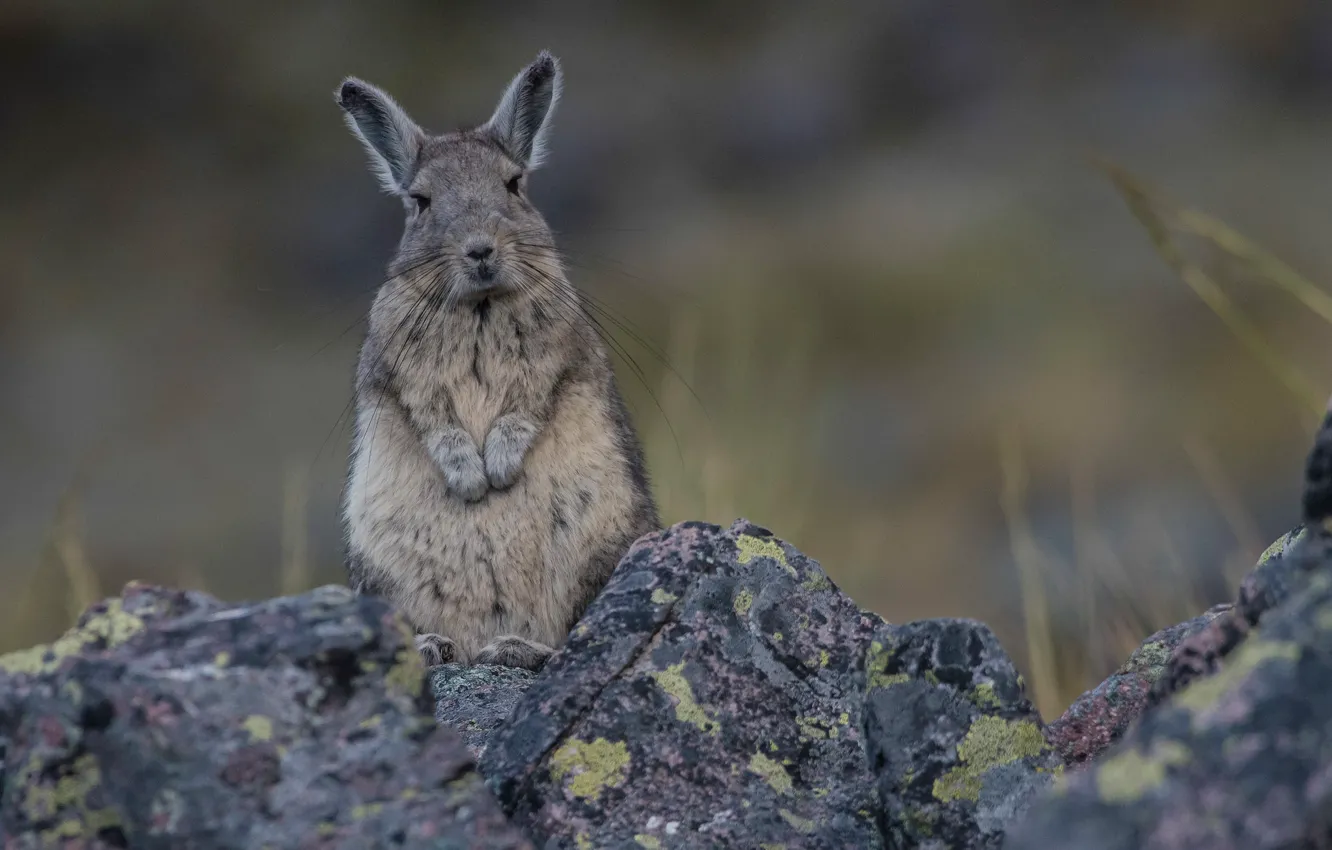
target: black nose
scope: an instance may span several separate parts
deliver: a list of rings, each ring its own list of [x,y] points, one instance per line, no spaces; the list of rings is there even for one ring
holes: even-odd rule
[[[490,258],[493,253],[493,247],[488,245],[472,247],[467,251],[466,256],[471,259],[478,262]]]

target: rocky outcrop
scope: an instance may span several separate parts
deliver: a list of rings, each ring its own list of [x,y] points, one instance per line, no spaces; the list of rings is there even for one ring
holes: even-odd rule
[[[474,768],[474,760],[454,733],[435,725],[418,655],[405,622],[380,601],[334,587],[252,605],[227,606],[210,597],[131,584],[121,596],[93,607],[56,643],[0,657],[0,845],[6,848],[298,848],[437,847],[529,848],[533,845],[508,824]]]
[[[1332,830],[1327,813],[1332,807],[1332,577],[1332,477],[1332,417],[1326,417],[1309,463],[1304,500],[1304,525],[1279,540],[1245,582],[1235,606],[1180,645],[1156,691],[1158,701],[1117,745],[1039,802],[1028,815],[1012,827],[1009,850],[1049,850],[1074,846],[1091,850],[1249,850],[1329,846]]]
[[[251,605],[227,605],[207,596],[136,585],[94,608],[54,644],[0,657],[0,848],[440,848],[953,848],[1175,850],[1327,846],[1332,786],[1332,414],[1308,463],[1304,522],[1265,553],[1235,601],[1150,637],[1117,672],[1045,728],[1025,695],[1022,679],[988,628],[970,620],[929,620],[897,625],[858,609],[814,562],[758,525],[683,523],[639,540],[542,672],[447,665],[424,671],[407,624],[381,601],[334,587]]]
[[[439,723],[454,730],[459,735],[474,757],[480,758],[491,736],[511,715],[519,698],[534,681],[536,674],[526,669],[489,665],[468,666],[450,663],[430,668],[430,688],[435,701],[435,717]]]
[[[1206,630],[1219,618],[1229,616],[1234,606],[1227,603],[1215,606],[1197,618],[1159,631],[1147,638],[1114,673],[1098,686],[1079,697],[1061,717],[1049,725],[1046,735],[1068,766],[1080,765],[1097,756],[1120,738],[1129,726],[1148,708],[1154,685],[1163,677],[1180,646]]]
[[[740,521],[729,529],[687,522],[638,541],[560,651],[519,699],[511,717],[492,735],[481,767],[510,816],[543,847],[905,847],[998,846],[1003,826],[1059,764],[1012,665],[984,625],[967,621],[932,621],[896,627],[858,609],[813,561],[759,527]]]

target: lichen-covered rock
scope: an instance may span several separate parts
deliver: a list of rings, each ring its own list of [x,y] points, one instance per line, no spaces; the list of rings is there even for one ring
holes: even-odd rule
[[[408,627],[381,601],[332,587],[252,605],[228,606],[207,596],[130,584],[121,595],[91,608],[73,629],[52,644],[0,657],[0,836],[9,848],[195,848],[531,847],[502,815],[457,736],[434,724],[422,666]]]
[[[932,620],[879,629],[871,645],[867,661],[868,699],[866,717],[868,752],[877,776],[881,800],[880,825],[888,847],[937,849],[998,847],[1006,825],[1063,766],[1046,741],[1038,714],[1024,694],[1022,679],[986,625],[966,620]]]
[[[1304,530],[1266,575],[1247,582],[1251,609],[1263,608],[1253,624],[1242,614],[1234,619],[1249,625],[1243,637],[1212,674],[1196,677],[1143,717],[1116,746],[1034,807],[1012,830],[1008,850],[1048,850],[1069,847],[1103,850],[1270,850],[1277,848],[1324,847],[1332,843],[1332,594],[1332,534],[1328,530],[1332,499],[1327,498],[1332,415],[1326,417],[1306,474]]]
[[[1196,618],[1157,632],[1146,639],[1114,673],[1098,686],[1079,697],[1060,718],[1050,723],[1046,731],[1047,737],[1068,766],[1080,765],[1095,757],[1120,738],[1131,723],[1145,711],[1153,685],[1162,677],[1175,650],[1183,642],[1206,628],[1219,617],[1228,615],[1233,606],[1227,603],[1215,606]]]
[[[1308,567],[1317,560],[1307,550],[1314,542],[1302,524],[1284,534],[1263,553],[1255,567],[1243,581],[1235,604],[1184,638],[1174,649],[1162,673],[1157,678],[1147,696],[1145,708],[1152,708],[1194,681],[1210,676],[1218,670],[1228,654],[1241,643],[1268,610],[1285,601],[1307,581]]]
[[[943,621],[896,628],[861,610],[836,588],[819,565],[765,531],[742,520],[729,529],[698,523],[681,524],[637,541],[570,636],[490,740],[480,766],[508,812],[542,847],[929,847],[904,841],[925,831],[972,842],[1021,805],[1019,796],[1055,762],[1013,670],[983,626]],[[887,812],[881,804],[880,786],[899,796]],[[915,749],[912,764],[896,755],[908,740]],[[893,713],[915,712],[909,723]]]
[[[458,733],[474,757],[480,758],[491,735],[507,720],[519,698],[532,683],[536,674],[526,669],[488,665],[467,666],[459,664],[445,664],[429,669],[429,680],[436,705],[435,714],[437,721]]]
[[[1192,682],[1211,675],[1219,669],[1226,655],[1239,645],[1267,612],[1283,603],[1306,586],[1311,570],[1332,557],[1332,537],[1321,524],[1321,518],[1332,514],[1332,405],[1331,401],[1306,463],[1304,488],[1301,501],[1304,521],[1275,541],[1260,557],[1257,565],[1243,581],[1233,611],[1224,614],[1181,643],[1149,695],[1148,707],[1157,705]]]

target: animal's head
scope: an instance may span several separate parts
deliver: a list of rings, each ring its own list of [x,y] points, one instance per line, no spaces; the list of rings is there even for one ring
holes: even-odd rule
[[[527,175],[541,164],[563,81],[557,58],[544,51],[512,80],[489,120],[478,127],[440,135],[427,134],[387,93],[355,77],[344,80],[335,95],[350,128],[363,143],[384,190],[401,198],[406,210],[405,229],[397,253],[389,265],[390,275],[442,283],[442,296],[457,302],[549,284],[558,265],[550,229],[527,197]]]

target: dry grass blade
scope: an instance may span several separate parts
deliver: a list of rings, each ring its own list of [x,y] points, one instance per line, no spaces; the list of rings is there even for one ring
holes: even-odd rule
[[[1284,290],[1326,321],[1332,324],[1332,297],[1296,271],[1224,223],[1201,212],[1186,209],[1178,212],[1176,216],[1180,229],[1207,240],[1228,254],[1249,264],[1258,277]]]
[[[1171,232],[1176,229],[1197,233],[1200,220],[1198,214],[1190,213],[1186,224],[1160,194],[1150,189],[1140,180],[1118,165],[1099,159],[1094,163],[1107,174],[1128,205],[1130,210],[1147,231],[1157,251],[1172,269],[1227,326],[1240,341],[1307,409],[1320,416],[1324,411],[1327,394],[1318,390],[1298,368],[1281,357],[1263,337],[1262,333],[1242,312],[1209,274],[1185,255]],[[1240,245],[1231,236],[1233,231],[1204,227],[1204,235],[1223,238],[1217,244],[1221,247]],[[1304,293],[1300,300],[1309,299],[1312,284],[1302,287],[1296,285],[1296,291]],[[1284,287],[1295,285],[1289,274],[1282,278]],[[1243,246],[1253,247],[1244,240]]]
[[[999,455],[1002,478],[1000,502],[1010,534],[1010,543],[1019,578],[1034,702],[1039,712],[1047,719],[1058,715],[1063,707],[1058,685],[1060,680],[1043,569],[1044,558],[1029,527],[1025,511],[1025,499],[1028,476],[1019,438],[1015,430],[1006,430],[999,437]]]

